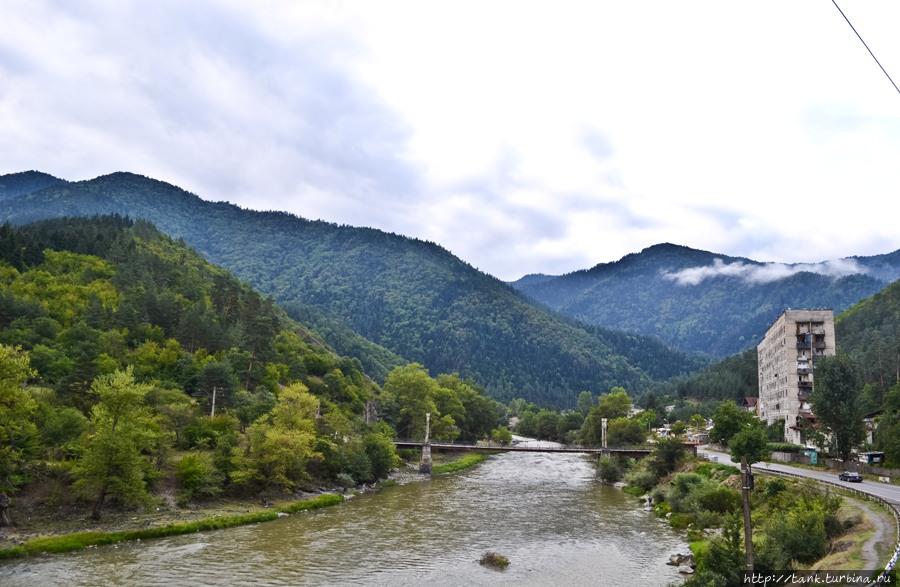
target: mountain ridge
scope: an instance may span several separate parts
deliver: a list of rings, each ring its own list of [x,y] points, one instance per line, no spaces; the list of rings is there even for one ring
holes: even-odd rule
[[[481,383],[497,398],[507,400],[517,396],[556,406],[574,405],[575,395],[584,388],[603,393],[614,384],[638,389],[649,384],[649,371],[662,378],[697,369],[702,363],[649,338],[588,327],[531,301],[507,283],[482,272],[437,244],[369,228],[348,227],[282,212],[247,210],[231,203],[207,201],[176,186],[137,174],[118,172],[89,180],[55,185],[0,203],[0,217],[17,224],[53,217],[120,213],[150,221],[174,238],[181,238],[213,262],[222,265],[275,299],[290,311],[293,303],[337,317],[355,333],[404,359],[422,362],[434,373],[456,371]],[[340,354],[350,354],[340,341],[325,338]]]

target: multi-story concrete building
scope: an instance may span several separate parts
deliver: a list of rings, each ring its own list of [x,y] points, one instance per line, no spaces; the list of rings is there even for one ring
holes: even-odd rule
[[[836,347],[833,312],[829,309],[811,309],[789,310],[784,311],[769,328],[763,340],[757,347],[758,359],[759,391],[758,414],[769,426],[783,419],[785,441],[797,444],[807,444],[803,433],[804,421],[811,423],[815,420],[809,401],[814,383],[815,362],[817,358],[834,355]]]

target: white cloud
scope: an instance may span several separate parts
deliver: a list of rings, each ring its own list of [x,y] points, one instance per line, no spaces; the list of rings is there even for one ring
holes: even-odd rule
[[[678,5],[663,1],[603,2],[497,0],[490,2],[421,3],[416,1],[270,2],[85,1],[80,3],[12,0],[0,10],[0,173],[35,168],[76,180],[118,170],[135,171],[181,185],[207,198],[259,209],[284,209],[306,217],[374,227],[437,241],[475,265],[505,279],[531,272],[560,273],[615,259],[658,242],[674,242],[730,255],[790,262],[884,252],[900,247],[892,217],[900,214],[900,109],[896,95],[832,6],[811,0],[764,0],[751,8],[710,0]],[[900,76],[900,2],[873,0],[844,7],[895,78]]]
[[[857,260],[849,259],[832,260],[818,263],[785,264],[781,263],[769,263],[755,264],[738,261],[726,263],[721,259],[715,259],[712,265],[692,267],[670,272],[663,272],[663,277],[683,286],[697,285],[708,279],[719,277],[737,277],[748,283],[761,284],[781,280],[803,272],[814,273],[835,278],[866,273],[866,269],[858,264]]]

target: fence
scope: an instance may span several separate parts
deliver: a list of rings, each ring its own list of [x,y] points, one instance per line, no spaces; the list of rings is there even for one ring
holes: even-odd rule
[[[820,462],[831,469],[837,471],[849,470],[881,477],[886,477],[893,481],[894,480],[900,478],[900,469],[890,469],[864,464],[857,461],[849,461],[847,462],[836,459],[825,458]],[[804,454],[775,451],[771,452],[771,461],[805,464],[811,464],[810,458]]]

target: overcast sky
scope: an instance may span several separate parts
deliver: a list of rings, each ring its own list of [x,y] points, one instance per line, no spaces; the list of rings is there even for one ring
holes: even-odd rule
[[[306,217],[374,227],[438,242],[476,266],[506,280],[532,272],[559,273],[593,265],[665,241],[763,260],[805,262],[900,249],[900,98],[828,0],[689,1],[401,2],[101,2],[5,0],[0,4],[0,173],[36,168],[69,179],[85,179],[122,169],[173,182],[209,200],[228,200],[250,208],[287,210]],[[900,3],[895,0],[842,0],[842,7],[894,78],[900,82]]]

